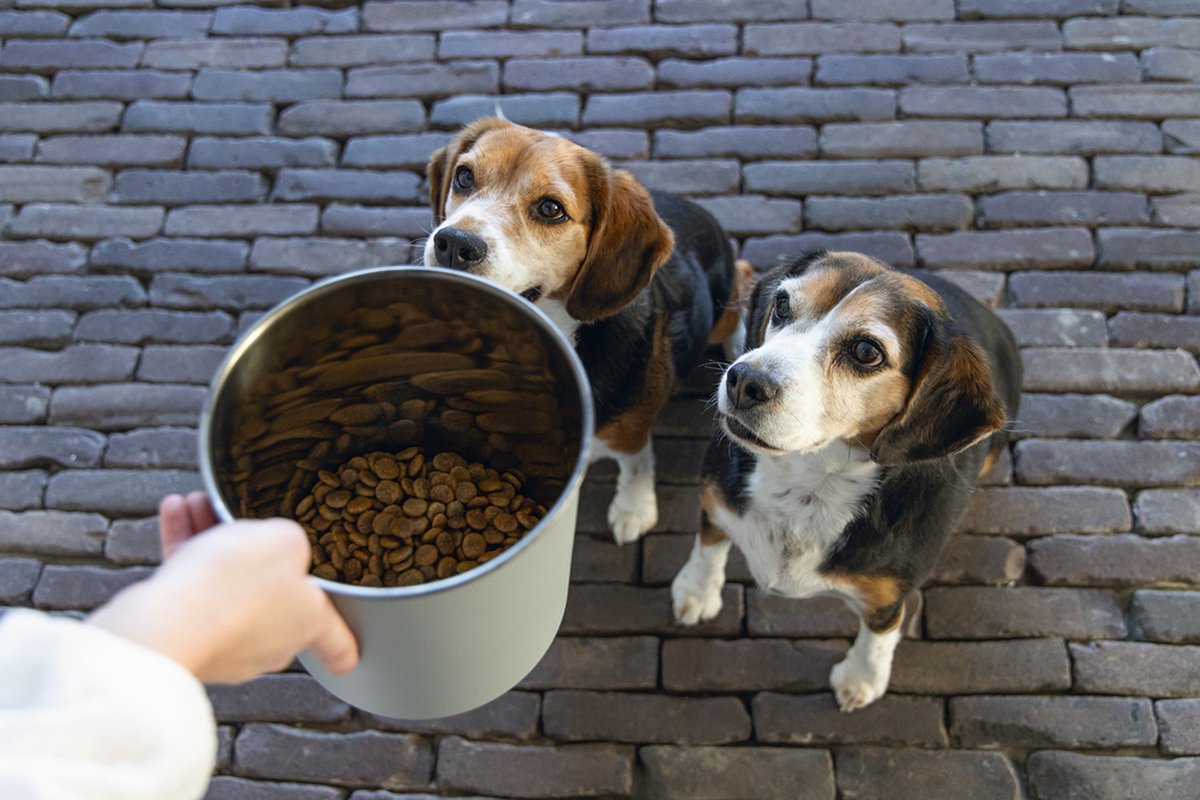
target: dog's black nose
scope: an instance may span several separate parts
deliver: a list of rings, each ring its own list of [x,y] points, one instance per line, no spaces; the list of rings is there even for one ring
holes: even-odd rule
[[[450,227],[440,229],[433,237],[436,260],[440,266],[461,269],[466,269],[482,261],[486,257],[488,249],[485,240],[476,234]]]
[[[734,407],[740,410],[750,408],[768,401],[778,393],[780,384],[765,371],[743,363],[736,363],[726,372],[726,392]]]

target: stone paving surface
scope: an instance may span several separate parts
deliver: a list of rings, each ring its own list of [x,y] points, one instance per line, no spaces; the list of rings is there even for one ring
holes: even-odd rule
[[[825,683],[856,627],[836,602],[787,603],[758,593],[735,558],[720,618],[695,632],[670,626],[668,583],[687,553],[696,516],[695,468],[710,423],[702,407],[713,373],[695,375],[659,423],[661,524],[639,545],[616,548],[603,531],[613,469],[599,465],[584,490],[570,603],[559,640],[523,684],[485,709],[419,725],[365,715],[330,697],[300,670],[211,691],[221,723],[221,759],[207,800],[391,800],[434,797],[878,798],[1181,798],[1200,797],[1200,159],[1200,3],[1190,0],[742,0],[368,0],[359,4],[242,6],[233,0],[0,0],[0,603],[74,612],[92,608],[158,561],[153,511],[163,492],[196,489],[195,427],[207,380],[228,345],[267,308],[319,277],[367,265],[403,262],[430,224],[422,173],[428,156],[460,124],[499,106],[510,119],[564,132],[658,187],[691,195],[715,213],[757,268],[820,247],[860,249],[900,265],[938,269],[999,309],[1022,343],[1028,384],[1013,448],[979,494],[926,592],[923,616],[899,651],[890,694],[852,716],[837,713]]]

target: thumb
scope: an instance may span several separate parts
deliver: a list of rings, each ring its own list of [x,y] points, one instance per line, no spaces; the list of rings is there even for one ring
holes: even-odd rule
[[[359,650],[354,634],[328,598],[320,589],[314,586],[314,591],[319,592],[321,605],[316,626],[318,631],[317,637],[309,644],[308,648],[330,673],[337,675],[348,673],[357,666],[359,659]]]

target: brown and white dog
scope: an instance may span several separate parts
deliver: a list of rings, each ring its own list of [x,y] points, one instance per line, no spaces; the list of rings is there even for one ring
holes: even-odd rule
[[[851,253],[821,253],[774,268],[755,288],[748,317],[746,352],[728,368],[718,389],[717,429],[704,457],[701,484],[701,528],[690,557],[671,585],[676,621],[690,626],[718,614],[728,549],[737,543],[761,589],[791,598],[833,592],[860,614],[860,631],[846,658],[833,668],[829,680],[844,712],[867,705],[885,694],[901,630],[906,596],[925,581],[962,514],[978,479],[1005,444],[1004,423],[1017,412],[1023,370],[1013,335],[995,315],[956,286],[935,276],[903,274],[867,257]]]
[[[676,380],[698,365],[707,344],[727,340],[739,350],[738,288],[747,292],[751,271],[747,262],[735,262],[727,239],[712,216],[697,205],[667,193],[649,192],[628,172],[612,168],[603,158],[563,138],[492,117],[467,125],[448,146],[434,153],[428,167],[435,227],[424,248],[424,263],[470,271],[535,302],[572,341],[591,381],[596,414],[597,457],[615,458],[619,469],[616,493],[607,516],[617,543],[634,541],[657,522],[651,429]]]

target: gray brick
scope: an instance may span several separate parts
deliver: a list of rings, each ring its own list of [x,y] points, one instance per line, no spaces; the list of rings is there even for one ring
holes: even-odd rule
[[[1176,195],[1150,198],[1151,216],[1154,224],[1169,227],[1200,227],[1200,193],[1188,193]]]
[[[408,239],[388,238],[366,241],[351,239],[304,238],[261,238],[255,241],[250,257],[250,268],[255,271],[294,274],[317,277],[339,274],[346,271],[369,267],[407,264],[412,261]]]
[[[7,382],[36,382],[54,385],[65,383],[122,380],[130,377],[137,358],[137,348],[103,345],[73,345],[56,352],[46,352],[24,348],[0,348],[0,354],[5,358],[6,368],[0,378]]]
[[[744,159],[769,158],[802,158],[816,156],[816,130],[807,126],[720,126],[694,131],[678,131],[664,130],[655,132],[655,155],[659,158],[689,158],[734,157]]]
[[[1127,52],[1111,53],[1043,53],[1026,51],[1012,53],[982,54],[973,59],[973,74],[980,83],[1052,84],[1065,86],[1090,83],[1138,83],[1141,79],[1141,68],[1135,55]]]
[[[1104,315],[1096,311],[1081,311],[1052,308],[1047,310],[1003,309],[998,313],[1013,332],[1019,345],[1023,347],[1060,347],[1079,346],[1102,347],[1107,344],[1107,329]]]
[[[1160,800],[1185,800],[1194,793],[1194,789],[1200,778],[1200,759],[1186,758],[1172,760],[1092,755],[1052,751],[1045,751],[1032,754],[1027,765],[1032,795],[1040,800],[1084,800],[1095,797],[1136,797],[1148,787],[1154,787],[1154,796]]]
[[[806,122],[826,122],[836,120],[889,120],[895,117],[895,99],[893,91],[884,89],[852,88],[840,89],[788,88],[747,88],[737,90],[735,114],[737,123]]]
[[[41,506],[43,493],[48,477],[46,472],[42,470],[22,471],[0,473],[0,507],[12,511],[20,511],[30,509],[36,509]],[[4,562],[0,559],[0,585],[3,585]],[[1,598],[4,590],[0,590]]]
[[[744,27],[743,52],[748,55],[769,56],[800,55],[813,55],[829,52],[899,52],[901,48],[900,28],[892,24],[848,22],[844,23],[804,23],[757,25],[749,24]]]
[[[1028,484],[1048,484],[1064,482],[1080,482],[1102,485],[1151,486],[1169,484],[1192,486],[1200,484],[1200,442],[1056,441],[1034,440],[1019,443],[1016,450],[1018,475]]]
[[[322,212],[320,229],[323,234],[350,236],[399,236],[412,239],[428,235],[433,226],[430,209],[420,207],[371,207],[331,204]]]
[[[1060,228],[1040,230],[962,231],[945,234],[917,234],[916,239],[917,252],[924,265],[933,268],[961,268],[1009,270],[1019,268],[1065,268],[1090,266],[1094,257],[1092,239],[1088,230],[1079,228]]]
[[[419,201],[419,179],[415,174],[407,172],[378,172],[343,170],[318,170],[284,169],[276,177],[274,196],[276,201],[360,201],[380,203],[409,203]]]
[[[908,21],[931,20],[950,20],[955,18],[954,3],[950,0],[916,0],[900,5],[884,0],[810,0],[811,15],[814,19],[853,20],[887,20]]]
[[[1200,699],[1194,699],[1166,700],[1154,703],[1161,737],[1160,742],[1161,749],[1166,753],[1173,755],[1194,755],[1200,752]]]
[[[543,700],[542,717],[544,733],[558,742],[593,741],[672,743],[684,745],[719,744],[749,740],[751,732],[750,717],[740,699],[732,697],[689,698],[640,693],[557,690],[546,693]]]
[[[1147,698],[1033,697],[985,696],[954,698],[950,702],[952,730],[965,747],[1083,747],[1104,748],[1155,745],[1158,733],[1152,705]]]
[[[1200,677],[1194,669],[1195,659],[1200,656],[1200,647],[1123,642],[1104,642],[1100,643],[1070,645],[1075,664],[1076,686],[1081,691],[1102,694],[1147,694],[1158,697],[1180,697],[1193,696],[1200,691]]]
[[[147,98],[187,98],[191,84],[191,75],[184,73],[163,72],[148,70],[124,71],[120,70],[101,71],[60,71],[55,76],[53,84],[53,94],[56,99],[116,99],[130,101]]]
[[[657,684],[659,656],[659,639],[648,636],[630,637],[561,637],[555,640],[537,666],[519,684],[520,688],[531,689],[567,688],[605,690],[628,689],[654,689]]]
[[[103,341],[133,344],[143,344],[149,342],[182,343],[213,342],[228,338],[232,332],[233,325],[230,316],[220,311],[197,313],[145,309],[131,310],[100,309],[83,315],[74,331],[74,338],[83,341]]]
[[[901,693],[945,694],[1030,693],[1065,690],[1071,686],[1071,664],[1064,641],[1054,639],[1019,639],[1006,641],[946,642],[902,641],[896,651],[890,690]]]
[[[733,4],[725,0],[656,0],[654,7],[654,16],[657,21],[677,23],[715,21],[727,21],[758,22],[772,20],[804,19],[807,15],[807,9],[800,3],[779,3],[772,0],[747,0]]]
[[[38,145],[36,161],[48,163],[79,164],[93,164],[101,166],[181,166],[186,144],[184,137],[169,135],[143,135],[113,134],[111,135],[61,136],[43,138]]]
[[[1084,438],[1114,438],[1126,431],[1137,416],[1137,408],[1135,404],[1105,395],[1051,395],[1031,394],[1023,398],[1015,433],[1022,438],[1033,436]]]
[[[0,101],[22,101],[43,99],[49,95],[49,82],[44,78],[32,75],[0,75]]]
[[[91,254],[91,264],[96,267],[108,267],[141,272],[158,272],[183,269],[195,272],[240,272],[248,259],[249,245],[242,242],[179,238],[167,239],[152,239],[145,242],[135,243],[127,239],[104,240],[96,245]]]
[[[550,58],[567,55],[580,55],[583,50],[583,33],[575,31],[452,31],[444,31],[439,38],[438,55],[439,59],[468,58],[497,58],[543,56]]]
[[[51,402],[50,419],[51,424],[71,424],[84,425],[97,430],[114,430],[169,425],[196,425],[207,392],[203,387],[153,385],[134,383],[121,383],[102,386],[57,388]]]
[[[737,162],[728,160],[696,161],[679,160],[668,162],[627,162],[621,165],[649,187],[684,194],[718,194],[736,192],[739,184],[739,170]]]
[[[1011,535],[1041,535],[1062,532],[1105,533],[1131,530],[1132,521],[1128,501],[1121,490],[1091,487],[1059,487],[1044,489],[1025,487],[986,487],[976,491],[959,526],[960,530],[976,533]]]
[[[511,18],[513,26],[560,27],[578,27],[594,25],[621,25],[642,23],[650,21],[650,0],[613,0],[600,4],[586,0],[514,0]]]
[[[1039,17],[1060,18],[1090,15],[1112,15],[1118,12],[1118,0],[958,0],[959,15],[964,18],[980,18]]]
[[[919,160],[917,167],[918,185],[924,191],[957,191],[973,193],[992,191],[1029,189],[1082,189],[1088,185],[1089,172],[1086,160],[1073,157],[997,156],[970,156],[958,159],[932,158]]]
[[[768,268],[784,257],[798,258],[819,250],[854,250],[870,255],[896,267],[914,266],[913,251],[907,235],[901,232],[853,232],[849,233],[806,233],[793,236],[772,236],[747,239],[741,255],[760,269]]]
[[[32,159],[33,152],[37,137],[32,134],[12,134],[8,135],[0,135],[0,162],[28,161]]]
[[[160,207],[116,207],[97,205],[70,205],[38,203],[24,205],[7,230],[9,235],[18,238],[44,238],[54,240],[94,240],[110,236],[126,236],[137,239],[152,237],[162,228],[164,210]]]
[[[314,205],[291,205],[225,206],[198,205],[172,209],[168,214],[164,231],[169,235],[222,237],[249,237],[263,235],[277,235],[308,234],[316,231],[319,209]]]
[[[357,8],[331,10],[309,7],[301,7],[285,9],[265,9],[248,6],[217,9],[212,27],[212,34],[260,36],[299,36],[353,32],[357,30],[359,13]]]
[[[211,686],[208,690],[216,717],[223,722],[259,722],[272,721],[318,723],[329,723],[346,719],[350,714],[350,706],[331,695],[309,675],[292,674],[288,675],[265,675],[243,683]]]
[[[342,162],[343,166],[352,167],[402,167],[424,169],[432,153],[449,142],[454,134],[447,132],[394,136],[355,137],[347,142]]]
[[[213,20],[212,12],[202,11],[153,10],[100,10],[78,17],[71,26],[68,33],[73,37],[102,37],[112,39],[199,39],[205,37]]]
[[[1003,753],[976,751],[947,751],[895,750],[876,748],[859,748],[836,752],[836,763],[840,794],[846,800],[863,800],[884,796],[898,800],[922,800],[934,797],[970,797],[976,800],[1018,800],[1023,796],[1015,769]]]
[[[439,31],[448,28],[492,27],[505,24],[508,14],[508,4],[502,0],[417,0],[410,2],[377,2],[373,0],[363,5],[362,14],[363,29],[371,31],[395,31],[426,30]]]
[[[738,88],[749,85],[758,86],[808,84],[812,71],[812,60],[805,58],[763,58],[728,57],[701,61],[670,59],[662,60],[658,66],[658,79],[663,86],[682,88]]]
[[[1011,276],[1009,282],[1011,298],[1016,305],[1034,307],[1074,307],[1097,308],[1111,314],[1122,308],[1152,311],[1183,311],[1184,281],[1182,276],[1151,273],[1043,272],[1023,272]]]
[[[192,168],[209,169],[249,169],[270,170],[288,167],[316,167],[333,166],[337,159],[337,146],[335,142],[322,138],[287,139],[268,137],[258,137],[234,140],[199,137],[192,141],[188,158],[188,166]]]
[[[951,587],[927,589],[925,593],[925,622],[927,636],[932,639],[985,639],[1053,636],[1076,640],[1124,638],[1127,632],[1121,608],[1111,594],[1101,591],[1032,587]],[[982,741],[966,741],[967,744],[978,745]]]
[[[512,58],[504,65],[503,84],[507,90],[528,91],[571,90],[583,92],[640,89],[650,88],[654,83],[655,69],[646,59],[635,57],[604,57],[588,56],[576,58]]]
[[[61,40],[46,41],[26,40],[9,40],[0,52],[0,70],[13,71],[50,72],[61,69],[133,68],[137,66],[144,48],[143,43],[119,43],[98,39],[69,41]]]
[[[828,751],[772,747],[697,747],[653,746],[640,749],[640,754],[645,766],[648,786],[653,796],[667,800],[691,800],[695,798],[720,798],[753,797],[760,800],[834,800],[835,790],[832,762]]]
[[[1193,0],[1126,0],[1123,6],[1123,10],[1135,13],[1157,16],[1197,16],[1197,9]]]
[[[1025,564],[1025,552],[1022,546],[1008,539],[999,537],[968,536],[960,534],[951,538],[944,549],[933,573],[932,580],[938,583],[1004,585],[1012,583],[1023,575]]]
[[[214,67],[230,69],[263,69],[283,67],[287,61],[288,43],[282,39],[249,38],[245,39],[206,39],[198,41],[174,40],[149,42],[142,59],[142,66],[169,70],[196,69]]]
[[[104,457],[104,467],[152,468],[157,469],[172,468],[193,470],[197,468],[197,432],[190,428],[152,428],[110,435]],[[147,355],[155,350],[147,348]],[[160,351],[169,348],[156,348]]]
[[[878,744],[935,747],[945,746],[948,741],[943,723],[944,709],[942,699],[887,695],[855,714],[841,713],[830,693],[790,695],[763,692],[753,698],[753,707],[756,740],[764,742],[801,745],[846,744]]]
[[[1131,608],[1133,619],[1143,638],[1155,641],[1177,644],[1200,644],[1200,592],[1149,590],[1139,590],[1134,593]]]
[[[1038,191],[1034,192],[1010,192],[981,198],[979,202],[980,220],[986,228],[1040,225],[1095,225],[1145,224],[1149,221],[1145,195],[1126,192],[1052,192]]]
[[[1084,117],[1104,117],[1162,119],[1174,116],[1200,116],[1200,89],[1192,86],[1178,85],[1147,85],[1132,87],[1125,85],[1070,88],[1069,93],[1073,115]]]
[[[116,126],[123,107],[121,103],[108,101],[70,102],[49,104],[37,103],[12,103],[0,102],[0,131],[29,131],[43,133],[66,132],[102,132],[110,130]]]
[[[902,89],[899,95],[899,108],[908,117],[939,117],[958,118],[970,116],[988,119],[1010,117],[1064,117],[1067,113],[1066,97],[1060,90],[1044,87],[915,87]]]
[[[297,783],[252,781],[225,775],[217,775],[210,782],[203,800],[341,800],[344,796],[343,792],[332,787]],[[385,797],[397,797],[387,792]],[[232,739],[228,746],[232,752]]]
[[[958,195],[895,195],[884,198],[859,198],[811,197],[807,200],[805,216],[807,229],[820,229],[834,231],[860,229],[904,229],[941,230],[962,228],[971,223],[974,208],[969,198]]]
[[[0,542],[7,553],[33,553],[54,556],[95,556],[101,553],[108,522],[104,517],[94,513],[67,513],[56,511],[30,511],[18,514],[0,510]]]
[[[156,512],[159,501],[167,494],[195,491],[201,488],[199,476],[192,471],[160,470],[147,471],[133,470],[68,470],[52,475],[46,490],[46,506],[58,509],[78,511],[95,511],[111,516],[145,516]]]
[[[699,127],[706,124],[729,123],[732,107],[732,96],[730,92],[714,90],[689,90],[648,93],[618,93],[590,96],[583,112],[583,124],[587,126],[610,125],[626,125],[652,127]]]
[[[733,54],[737,52],[738,29],[735,25],[701,24],[697,25],[642,25],[634,27],[602,28],[591,28],[588,34],[587,45],[588,53],[638,53],[659,59],[669,57],[700,58]]]
[[[704,639],[668,639],[663,646],[662,684],[667,690],[677,692],[724,692],[760,690],[797,691],[823,690],[827,688],[829,670],[844,654],[845,646],[837,641],[792,641],[781,639],[751,639],[728,640]]]
[[[817,58],[814,82],[819,85],[843,85],[870,84],[890,86],[901,86],[914,83],[966,83],[969,79],[966,55],[883,55],[824,55]]]
[[[1200,438],[1200,397],[1177,395],[1170,395],[1148,404],[1141,409],[1140,432],[1143,438]]]
[[[423,127],[425,120],[424,106],[415,100],[393,101],[318,101],[306,102],[291,106],[280,114],[278,126],[279,133],[294,136],[318,135],[339,136],[418,130]]]
[[[373,726],[381,729],[435,735],[453,734],[477,739],[484,738],[496,738],[526,740],[535,736],[537,732],[541,700],[540,694],[511,691],[474,710],[438,719],[417,721],[392,719],[371,714],[364,715]],[[377,800],[389,800],[398,796],[380,793]],[[356,791],[353,796],[366,800],[372,799]]]
[[[1109,327],[1111,343],[1116,346],[1143,348],[1177,348],[1194,352],[1200,349],[1200,318],[1133,312],[1121,312],[1109,321]]]
[[[292,66],[307,67],[332,67],[345,68],[375,64],[385,64],[401,62],[433,60],[436,39],[431,34],[409,34],[405,35],[382,35],[315,37],[298,40],[294,43],[289,62]]]
[[[462,95],[436,101],[430,113],[430,125],[438,127],[460,127],[480,117],[495,115],[497,111],[507,119],[532,127],[576,127],[579,119],[580,100],[577,95],[569,93],[551,93],[531,95],[507,95],[500,97],[481,95]]]
[[[758,164],[747,164],[744,168],[744,190],[784,196],[837,194],[872,195],[880,194],[911,193],[915,188],[915,170],[909,161],[853,161],[837,162],[817,161],[805,163],[778,162],[772,161]]]
[[[23,311],[0,311],[0,344],[13,345],[25,345],[43,348],[60,348],[69,338],[77,316],[72,312],[58,310],[36,311]],[[4,431],[0,429],[0,437]]]
[[[148,573],[144,568],[136,567],[121,569],[112,569],[90,566],[71,566],[47,565],[43,570],[32,595],[33,605],[39,609],[50,610],[77,609],[87,611],[102,605],[120,590],[146,577]]]
[[[1097,264],[1101,267],[1165,269],[1182,269],[1194,266],[1196,248],[1200,241],[1200,231],[1127,228],[1123,229],[1102,230],[1098,232],[1099,254]]]
[[[321,98],[335,98],[340,96],[342,87],[342,74],[339,70],[316,69],[272,70],[257,72],[215,69],[201,69],[197,74],[192,87],[192,95],[196,100],[286,103]]]
[[[50,390],[46,387],[35,385],[0,385],[0,423],[15,424],[39,423],[44,421],[50,397]]]
[[[1200,20],[1182,19],[1166,20],[1132,16],[1118,18],[1103,19],[1095,18],[1074,19],[1063,22],[1064,45],[1070,49],[1115,50],[1141,49],[1158,46],[1170,46],[1189,47],[1200,35]]]
[[[8,3],[9,6],[15,5],[21,8],[53,7],[73,11],[88,10],[99,7],[120,7],[143,8],[152,7],[152,0],[18,0],[14,3]]]
[[[940,24],[916,24],[906,25],[903,30],[903,44],[906,52],[938,52],[973,53],[1006,50],[1059,50],[1062,45],[1057,25],[1053,22],[1020,21],[1016,22],[956,22]]]
[[[996,308],[1003,304],[1006,277],[1002,274],[971,270],[952,270],[942,273],[942,277],[964,289],[973,297],[991,308]]]
[[[496,62],[465,60],[446,63],[402,65],[349,69],[344,92],[346,97],[435,97],[452,96],[463,93],[493,93],[499,90],[499,68]]]
[[[1164,120],[1161,125],[1164,136],[1166,151],[1170,153],[1191,153],[1200,152],[1200,120]]]
[[[136,375],[137,380],[153,383],[196,384],[208,384],[227,352],[227,348],[223,346],[152,345],[145,347]]]
[[[1141,64],[1146,77],[1150,79],[1168,80],[1193,81],[1200,77],[1200,58],[1192,51],[1163,48],[1152,48],[1141,53]]]
[[[572,588],[561,631],[566,634],[597,635],[665,632],[704,635],[735,633],[739,628],[742,612],[742,595],[740,586],[727,585],[722,594],[724,606],[717,619],[700,627],[683,631],[671,623],[669,590],[614,584],[577,584]],[[659,488],[660,500],[668,493]],[[584,528],[594,528],[584,519]],[[600,510],[603,519],[603,505]]]
[[[1186,156],[1154,156],[1150,157],[1127,156],[1123,157],[1097,157],[1094,162],[1095,180],[1097,188],[1122,189],[1158,193],[1200,191],[1200,167],[1193,158]]]
[[[0,37],[56,37],[65,33],[71,21],[71,17],[56,11],[20,11],[0,10]]]
[[[125,276],[74,276],[38,275],[23,283],[0,278],[0,285],[4,290],[0,295],[0,308],[36,308],[57,307],[81,309],[122,305],[143,305],[146,300],[146,293],[135,279]]]
[[[0,562],[0,602],[13,605],[25,605],[40,575],[41,565],[37,560],[26,558],[2,558]]]
[[[45,166],[0,166],[0,202],[20,203],[47,202],[95,203],[103,201],[112,185],[110,173],[91,166],[69,167]]]
[[[115,203],[154,203],[168,206],[195,203],[245,202],[260,201],[266,196],[266,184],[261,176],[252,172],[225,171],[221,172],[184,172],[130,169],[118,173],[112,198]]]
[[[799,232],[802,221],[802,210],[800,201],[774,199],[752,195],[707,198],[699,201],[700,205],[715,216],[726,232],[732,235],[762,234],[777,232]]]
[[[622,582],[631,583],[637,581],[638,564],[637,554],[620,548],[607,547],[607,543],[602,536],[581,535],[576,537],[571,567],[571,581],[576,582]]]
[[[999,153],[1037,153],[1091,155],[1099,153],[1119,153],[1158,152],[1162,146],[1162,138],[1154,124],[1138,122],[1097,122],[1072,120],[1039,122],[1003,121],[989,123],[987,127],[987,139],[989,151]]]
[[[161,562],[161,549],[157,516],[134,520],[117,520],[112,523],[105,545],[104,554],[106,559],[118,564],[138,564],[155,565]]]
[[[560,746],[534,746],[473,742],[457,737],[447,737],[439,742],[437,757],[437,779],[439,788],[457,793],[474,792],[520,797],[548,796],[558,798],[603,795],[627,796],[632,793],[635,752],[632,747],[612,744],[591,744]]]
[[[239,310],[269,307],[311,285],[307,279],[289,277],[238,275],[215,277],[202,277],[187,275],[166,274],[156,276],[151,284],[149,295],[154,305],[172,308],[222,308]]]
[[[1149,535],[1184,533],[1200,533],[1200,490],[1168,489],[1152,489],[1138,493],[1134,506],[1134,511],[1137,521],[1136,531]]]
[[[630,129],[602,129],[591,131],[573,131],[565,134],[571,141],[611,159],[644,159],[650,156],[650,136],[647,131]]]
[[[1034,576],[1045,585],[1111,586],[1115,588],[1182,585],[1195,586],[1200,572],[1200,537],[1176,536],[1148,539],[1134,534],[1122,534],[1102,537],[1061,535],[1036,540],[1029,545],[1029,565]],[[1146,686],[1141,686],[1136,694],[1155,694]],[[1087,692],[1077,679],[1076,688]]]
[[[1193,270],[1188,273],[1187,296],[1188,294],[1187,311],[1190,314],[1200,313],[1200,270]]]
[[[275,113],[269,104],[251,104],[229,103],[220,104],[138,101],[130,105],[122,122],[122,129],[129,131],[168,131],[202,135],[252,135],[270,133]]]
[[[903,121],[890,123],[830,124],[823,127],[820,137],[821,152],[828,157],[847,158],[882,158],[967,155],[982,153],[984,148],[982,124],[973,122],[940,122]]]

